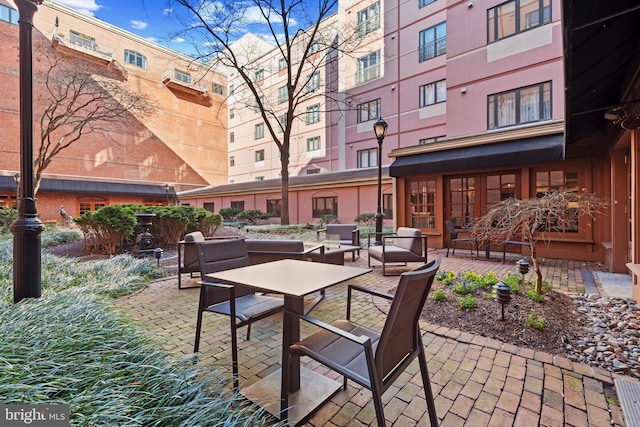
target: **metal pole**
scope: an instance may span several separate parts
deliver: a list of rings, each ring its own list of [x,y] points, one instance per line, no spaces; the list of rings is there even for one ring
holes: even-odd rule
[[[41,294],[41,236],[44,226],[37,216],[36,201],[34,194],[33,123],[33,43],[32,35],[33,25],[33,18],[38,6],[44,0],[15,0],[19,13],[19,62],[20,94],[20,184],[18,201],[18,217],[10,228],[14,236],[13,251],[13,273],[14,303],[18,302],[25,298],[39,298]]]
[[[378,138],[378,142],[377,165],[378,169],[377,186],[377,209],[375,217],[376,223],[376,238],[374,244],[379,246],[382,245],[382,225],[383,221],[382,206],[382,191],[381,187],[382,167],[382,144],[383,138]]]

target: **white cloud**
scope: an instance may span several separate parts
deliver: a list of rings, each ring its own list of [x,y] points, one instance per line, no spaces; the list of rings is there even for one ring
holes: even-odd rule
[[[94,17],[94,13],[104,6],[96,4],[95,0],[58,0],[58,2],[62,4],[72,8],[78,11],[89,15]]]
[[[148,39],[149,41],[157,43],[158,41],[159,40],[155,37],[149,36],[151,37],[147,37],[147,41]]]
[[[180,37],[177,37],[173,39],[172,38],[171,42],[176,43],[184,43],[186,40],[184,38]]]
[[[147,28],[148,24],[147,22],[136,20],[132,20],[131,19],[130,24],[133,29],[139,30],[143,30]]]
[[[171,14],[173,10],[171,9],[173,8],[165,8],[162,13],[163,13],[164,16],[167,16]]]

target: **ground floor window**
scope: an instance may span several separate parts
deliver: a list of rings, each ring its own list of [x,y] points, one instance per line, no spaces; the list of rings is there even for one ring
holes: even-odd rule
[[[12,208],[17,209],[17,203],[16,194],[0,193],[0,207],[8,207]]]
[[[95,211],[99,209],[108,205],[107,199],[99,197],[83,197],[78,199],[77,204],[77,209],[80,216],[86,212]]]
[[[409,202],[409,210],[411,217],[411,227],[422,229],[430,229],[435,228],[436,202],[436,180],[420,179],[409,182],[410,197]]]
[[[333,196],[329,197],[314,197],[312,200],[313,207],[312,216],[314,218],[320,218],[325,215],[333,215],[338,216],[338,201],[337,196]]]
[[[215,212],[215,203],[213,202],[204,202],[203,207],[206,211],[211,212]]]
[[[282,204],[282,200],[280,199],[267,199],[266,204],[266,212],[272,216],[275,217],[279,217],[281,216]]]
[[[575,171],[554,170],[556,171],[540,171],[535,173],[536,185],[536,196],[541,197],[545,194],[557,191],[578,192],[580,188],[579,183],[579,173]],[[578,215],[576,210],[569,205],[563,218],[552,217],[550,216],[546,219],[544,224],[539,224],[538,230],[552,232],[564,232],[575,233],[579,232]]]
[[[166,197],[161,199],[159,198],[154,199],[152,198],[147,198],[143,200],[143,206],[164,206],[169,204],[168,197]]]
[[[488,175],[486,178],[486,211],[489,211],[493,206],[499,202],[507,199],[516,197],[516,173],[507,173],[509,174]]]
[[[393,194],[383,194],[382,197],[382,203],[383,217],[386,219],[393,219]]]
[[[233,208],[237,209],[241,211],[244,211],[244,201],[231,201],[230,207]]]
[[[479,210],[476,205],[476,177],[471,176],[465,177],[449,178],[449,210],[448,219],[452,220],[456,228],[463,228],[468,226],[473,218],[479,216]]]

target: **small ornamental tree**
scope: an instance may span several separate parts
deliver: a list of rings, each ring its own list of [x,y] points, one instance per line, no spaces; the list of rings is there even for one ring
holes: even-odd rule
[[[517,235],[522,235],[529,245],[532,267],[536,274],[536,292],[541,295],[543,286],[542,274],[536,256],[536,236],[548,242],[548,231],[563,233],[567,230],[576,229],[580,218],[589,218],[595,220],[597,213],[606,206],[607,202],[590,193],[582,192],[558,191],[545,194],[541,197],[521,200],[514,198],[509,198],[494,205],[485,215],[474,221],[472,232],[479,241],[489,241],[497,244],[501,244]]]

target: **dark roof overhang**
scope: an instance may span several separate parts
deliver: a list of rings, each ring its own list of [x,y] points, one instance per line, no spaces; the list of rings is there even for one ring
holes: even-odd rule
[[[389,169],[389,175],[393,177],[399,177],[431,173],[436,173],[494,167],[500,167],[564,159],[564,137],[561,133],[500,143],[484,144],[424,153],[396,158]]]
[[[127,183],[58,179],[44,178],[43,179],[38,193],[65,193],[95,195],[116,195],[138,197],[158,197],[175,196],[175,191],[173,187],[169,187],[168,194],[164,185],[139,184]],[[5,190],[16,190],[16,184],[12,176],[0,176],[0,189]]]
[[[616,140],[623,130],[612,121],[612,114],[640,104],[640,3],[636,0],[595,1],[589,0],[565,0],[562,2],[565,64],[565,134],[568,147],[577,145],[608,144]]]

